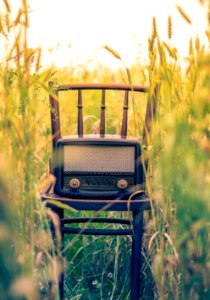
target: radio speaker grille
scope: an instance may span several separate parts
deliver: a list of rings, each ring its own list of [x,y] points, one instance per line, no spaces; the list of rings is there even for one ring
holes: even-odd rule
[[[106,172],[111,173],[135,173],[135,146],[116,146],[80,145],[81,146],[73,145],[64,145],[64,173],[73,172],[91,172],[102,173]]]

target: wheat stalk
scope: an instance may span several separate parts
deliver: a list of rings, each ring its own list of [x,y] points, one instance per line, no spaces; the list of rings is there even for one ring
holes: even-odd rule
[[[157,36],[157,30],[156,19],[157,18],[153,17],[152,22],[152,40],[154,40]]]
[[[207,14],[208,25],[210,28],[210,1],[208,1],[208,16]]]
[[[172,35],[172,20],[171,16],[168,16],[168,35],[169,41],[171,39]]]
[[[117,52],[113,49],[110,47],[106,45],[103,47],[109,52],[116,58],[120,60],[121,60],[121,57],[118,52]]]
[[[191,20],[184,11],[178,4],[177,6],[176,6],[178,11],[179,11],[180,14],[187,23],[191,25],[192,24]]]
[[[168,45],[164,42],[162,43],[163,45],[167,50],[169,54],[172,58],[176,58],[176,55],[175,54]]]
[[[193,46],[193,44],[192,37],[189,42],[189,52],[190,56],[194,55]]]
[[[10,4],[9,3],[7,0],[3,0],[4,4],[6,8],[7,12],[11,12]]]
[[[200,46],[200,41],[199,37],[196,37],[195,42],[195,48],[197,52],[200,52],[201,47]]]

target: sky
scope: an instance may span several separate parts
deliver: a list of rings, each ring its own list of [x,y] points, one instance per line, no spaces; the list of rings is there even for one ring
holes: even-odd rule
[[[42,66],[48,66],[53,64],[59,67],[63,67],[71,65],[87,64],[93,62],[113,67],[117,66],[119,63],[111,54],[104,49],[104,45],[107,45],[119,53],[126,65],[132,64],[138,56],[141,63],[145,62],[147,58],[147,42],[148,38],[151,33],[152,23],[152,19],[155,15],[159,35],[161,39],[167,42],[167,20],[168,16],[172,16],[172,29],[173,33],[171,42],[171,46],[177,46],[181,57],[186,57],[188,50],[188,40],[193,36],[199,35],[202,43],[208,43],[205,36],[206,20],[206,13],[203,7],[200,5],[198,0],[131,0],[28,0],[30,11],[29,46],[34,48],[38,47],[42,47]],[[193,22],[190,26],[180,15],[176,7],[178,3]],[[16,10],[22,0],[10,0],[11,6]]]

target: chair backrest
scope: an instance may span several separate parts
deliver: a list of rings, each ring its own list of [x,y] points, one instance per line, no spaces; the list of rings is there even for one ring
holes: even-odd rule
[[[147,145],[147,138],[151,128],[151,121],[152,117],[155,112],[155,100],[157,92],[157,87],[154,92],[150,97],[149,89],[145,87],[135,85],[113,84],[63,84],[54,88],[54,93],[50,95],[51,115],[52,137],[52,143],[54,156],[54,163],[53,172],[56,177],[57,181],[55,190],[58,194],[77,198],[97,198],[98,196],[105,198],[127,197],[130,193],[134,191],[134,186],[139,189],[139,184],[143,184],[143,168],[139,160],[141,153],[141,145],[136,141],[127,140],[128,114],[129,97],[132,92],[148,93],[148,98],[143,129],[142,144]],[[66,140],[62,139],[60,125],[59,101],[58,98],[60,91],[77,90],[77,96],[78,120],[77,125],[78,139],[72,138]],[[101,90],[101,107],[100,130],[100,137],[91,139],[86,138],[83,133],[83,90]],[[121,133],[121,138],[111,140],[106,138],[105,127],[106,90],[124,91],[124,100]],[[76,157],[71,153],[80,152],[80,156]],[[50,81],[49,86],[53,89],[54,84]],[[99,150],[101,145],[103,149],[103,155]],[[80,161],[81,156],[86,156],[86,162],[83,158]],[[84,146],[81,152],[78,145]],[[79,164],[81,166],[76,168],[75,164]],[[124,170],[120,165],[126,165]],[[109,156],[109,163],[106,161]],[[95,157],[91,154],[95,152]],[[114,176],[117,178],[115,183]],[[93,169],[89,166],[92,165]]]

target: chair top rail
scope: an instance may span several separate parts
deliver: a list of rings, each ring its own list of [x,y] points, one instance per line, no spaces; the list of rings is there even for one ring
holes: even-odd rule
[[[122,84],[115,84],[109,83],[111,84],[103,83],[104,84],[98,83],[78,83],[74,84],[62,84],[57,87],[57,91],[76,90],[103,90],[101,89],[108,90],[121,90],[126,91],[124,90],[130,91],[147,93],[149,90],[149,88],[141,86],[136,85]]]
[[[147,93],[149,97],[147,103],[145,119],[145,123],[143,127],[143,143],[147,144],[148,135],[150,131],[152,115],[153,115],[153,110],[155,110],[155,106],[151,103],[150,99],[157,96],[157,89],[156,87],[152,96],[150,96],[150,88],[145,86],[135,85],[130,84],[100,83],[74,83],[55,85],[53,81],[50,81],[48,86],[54,89],[55,95],[59,96],[58,95],[60,91],[71,91],[75,90],[78,91],[78,106],[77,104],[78,112],[78,136],[83,138],[83,116],[82,93],[83,90],[97,90],[102,91],[101,107],[100,130],[100,134],[101,138],[105,137],[105,91],[110,90],[122,91],[125,93],[123,111],[121,131],[121,138],[127,138],[128,108],[129,92],[136,92]],[[53,149],[55,149],[57,141],[61,136],[60,125],[59,106],[59,102],[56,96],[50,93],[50,104],[52,108],[51,113],[52,139]]]

